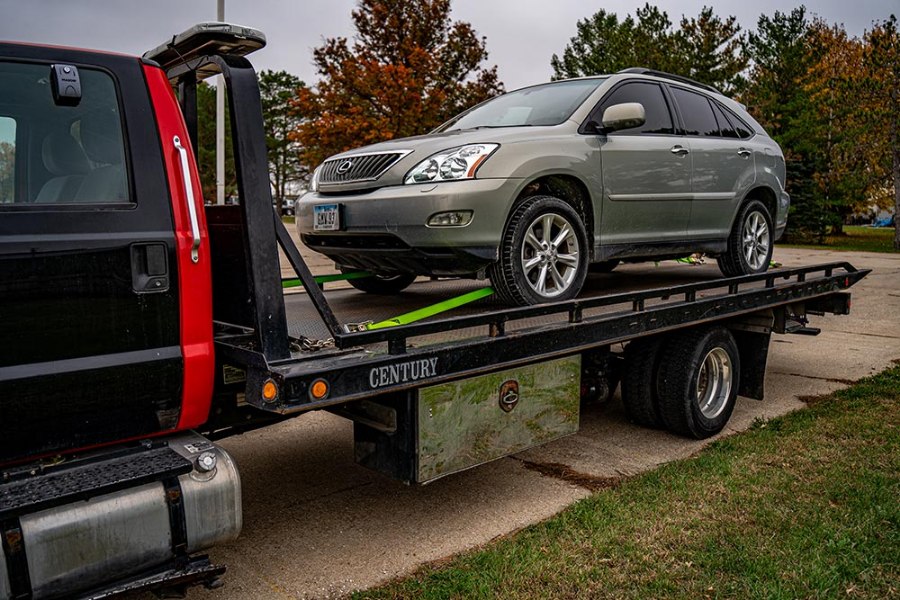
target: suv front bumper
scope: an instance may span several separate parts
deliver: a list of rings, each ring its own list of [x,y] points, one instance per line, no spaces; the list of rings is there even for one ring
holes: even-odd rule
[[[344,195],[309,192],[296,202],[298,230],[304,243],[311,248],[326,255],[341,266],[386,272],[399,271],[428,275],[461,275],[474,273],[495,260],[508,213],[523,180],[517,179],[476,179],[461,181],[384,187],[374,190]],[[335,231],[316,231],[313,227],[313,207],[322,204],[336,204],[339,208],[340,229]],[[437,213],[467,209],[473,212],[472,220],[465,226],[433,227],[425,225],[429,218]]]

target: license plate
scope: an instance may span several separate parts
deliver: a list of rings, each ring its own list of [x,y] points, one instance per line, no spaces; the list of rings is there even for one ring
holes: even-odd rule
[[[318,205],[314,206],[313,211],[314,222],[313,227],[314,230],[332,231],[340,229],[339,208],[337,204],[328,204],[326,205]]]

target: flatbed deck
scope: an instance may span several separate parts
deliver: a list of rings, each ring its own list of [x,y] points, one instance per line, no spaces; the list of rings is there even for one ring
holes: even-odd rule
[[[577,300],[527,307],[509,308],[488,297],[455,310],[451,313],[407,325],[364,331],[346,330],[346,324],[387,318],[482,287],[483,283],[463,279],[419,282],[397,296],[379,297],[349,289],[322,293],[287,293],[286,302],[290,333],[293,339],[313,341],[307,345],[296,344],[289,358],[269,361],[254,348],[253,336],[249,332],[222,331],[216,341],[221,356],[247,370],[246,401],[255,407],[283,415],[321,408],[583,352],[643,337],[716,322],[733,321],[764,313],[773,315],[765,331],[785,331],[785,317],[798,305],[811,312],[835,312],[849,309],[845,298],[835,297],[869,273],[844,262],[797,268],[776,269],[757,275],[723,279],[714,265],[693,266],[673,262],[656,266],[652,263],[623,267],[621,272],[591,275],[582,295]],[[330,332],[316,313],[322,313],[322,301],[342,330]],[[263,399],[262,388],[268,381],[278,386],[277,398]],[[311,391],[318,380],[327,384],[327,394],[317,396]],[[776,311],[782,316],[780,326],[774,326]]]
[[[364,293],[352,288],[332,289],[326,284],[325,295],[338,320],[343,323],[377,322],[486,287],[490,282],[467,279],[443,279],[435,281],[422,278],[396,296],[380,296]],[[579,299],[654,289],[663,289],[672,286],[721,280],[722,276],[714,261],[698,265],[692,265],[670,261],[658,263],[641,263],[620,265],[613,273],[589,273]],[[299,288],[295,288],[284,294],[290,336],[320,339],[331,337],[328,329],[320,319],[308,295]],[[455,309],[445,315],[431,318],[423,322],[433,321],[451,316],[470,316],[510,308],[492,296]],[[460,338],[465,332],[444,332],[434,339],[438,341],[449,341]],[[547,321],[549,317],[540,317],[536,321]]]

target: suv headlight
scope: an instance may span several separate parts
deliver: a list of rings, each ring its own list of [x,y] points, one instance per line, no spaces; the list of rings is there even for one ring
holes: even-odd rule
[[[480,165],[500,146],[497,144],[472,144],[446,150],[433,155],[418,164],[409,171],[405,179],[406,184],[461,180],[474,178],[476,172]]]
[[[319,174],[321,169],[321,165],[315,169],[310,177],[308,187],[308,191],[313,192],[313,193],[318,192],[318,183]]]

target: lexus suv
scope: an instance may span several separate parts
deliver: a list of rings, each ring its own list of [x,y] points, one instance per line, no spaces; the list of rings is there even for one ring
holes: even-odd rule
[[[495,290],[507,303],[523,305],[570,299],[579,293],[588,271],[610,271],[623,261],[661,260],[699,252],[716,257],[723,275],[733,276],[763,272],[769,267],[774,243],[785,229],[790,199],[785,190],[785,162],[780,148],[742,106],[710,87],[679,76],[634,67],[612,75],[564,80],[520,89],[480,103],[426,135],[388,141],[339,154],[326,160],[313,174],[309,192],[296,202],[297,223],[303,243],[333,260],[342,271],[368,270],[375,276],[350,280],[353,285],[367,292],[390,294],[406,288],[417,275],[489,277]]]

